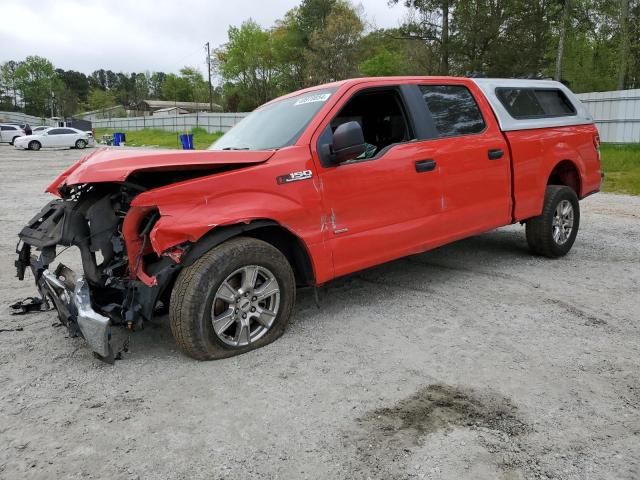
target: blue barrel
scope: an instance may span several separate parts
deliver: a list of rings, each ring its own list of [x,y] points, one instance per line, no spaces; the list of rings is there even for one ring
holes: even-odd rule
[[[113,145],[116,146],[121,146],[119,145],[123,142],[125,142],[125,137],[124,133],[119,132],[115,132],[113,135]]]
[[[193,138],[193,134],[182,134],[179,136],[183,151],[184,150],[194,150]]]

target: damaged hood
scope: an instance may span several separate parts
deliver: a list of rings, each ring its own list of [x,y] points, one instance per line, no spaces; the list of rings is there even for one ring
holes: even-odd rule
[[[149,150],[103,148],[97,150],[77,162],[62,173],[51,184],[46,191],[57,195],[59,188],[64,185],[71,185],[106,182],[124,182],[133,172],[144,171],[183,170],[242,164],[255,164],[267,161],[275,152],[274,150],[262,151],[231,150],[227,151],[211,151]]]

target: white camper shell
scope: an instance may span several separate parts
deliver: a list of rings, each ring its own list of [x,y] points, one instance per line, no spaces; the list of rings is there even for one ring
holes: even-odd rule
[[[558,127],[595,123],[592,116],[580,101],[566,86],[559,82],[548,80],[501,79],[477,78],[473,80],[485,95],[492,107],[502,131],[508,131]]]

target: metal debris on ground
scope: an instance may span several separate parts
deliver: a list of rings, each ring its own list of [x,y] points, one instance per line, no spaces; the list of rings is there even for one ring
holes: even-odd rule
[[[48,305],[44,304],[43,300],[39,298],[35,297],[27,297],[20,301],[14,303],[10,305],[12,315],[22,315],[30,313],[37,312],[45,311],[49,310]]]

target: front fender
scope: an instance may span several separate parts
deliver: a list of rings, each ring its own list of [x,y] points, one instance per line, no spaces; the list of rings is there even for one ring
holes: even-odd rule
[[[132,206],[157,208],[161,216],[150,233],[151,244],[155,252],[160,255],[183,243],[196,243],[209,232],[224,226],[247,224],[258,221],[269,220],[281,226],[302,241],[310,255],[319,281],[325,281],[332,276],[331,251],[325,247],[322,230],[324,219],[321,193],[321,185],[307,146],[291,146],[278,150],[268,162],[172,184],[141,193],[132,201]],[[285,182],[277,181],[283,176],[294,175],[301,171],[313,173],[297,181]]]
[[[183,242],[196,242],[205,234],[216,227],[249,222],[259,219],[271,219],[284,227],[309,245],[322,242],[321,226],[323,217],[319,181],[307,147],[288,147],[278,151],[269,162],[160,187],[140,194],[132,201],[132,206],[145,206],[158,208],[161,216],[151,233],[151,243],[157,254]],[[295,182],[279,183],[277,178],[300,171],[311,171],[312,175]]]
[[[151,243],[156,253],[161,253],[172,247],[185,242],[195,243],[208,232],[217,227],[234,224],[247,223],[261,219],[270,219],[280,224],[299,237],[304,238],[306,232],[304,222],[300,221],[305,215],[306,209],[300,202],[286,197],[264,192],[248,192],[244,191],[210,198],[199,199],[197,203],[181,205],[158,205],[161,216],[150,234]]]

